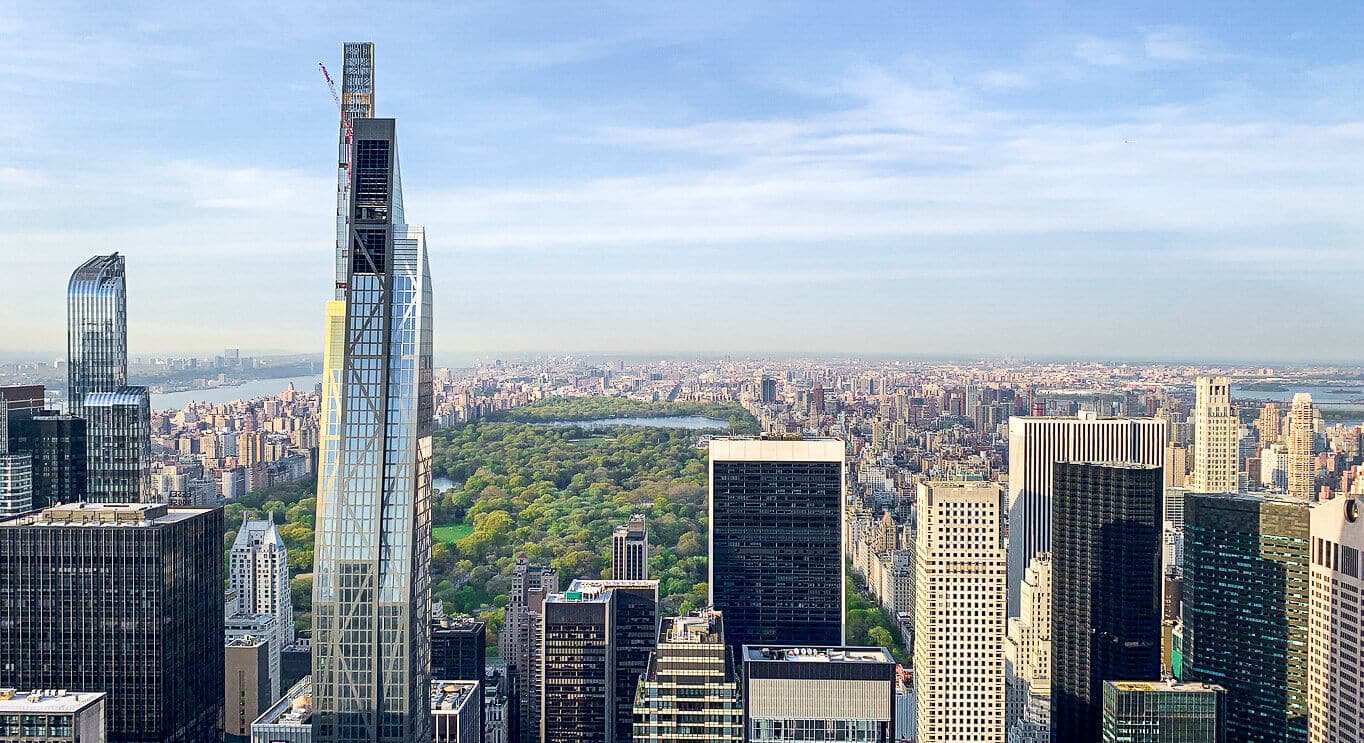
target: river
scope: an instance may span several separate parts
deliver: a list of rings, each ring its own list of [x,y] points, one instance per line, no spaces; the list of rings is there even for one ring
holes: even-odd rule
[[[177,392],[151,394],[151,406],[153,410],[174,410],[182,408],[191,402],[223,403],[277,395],[285,391],[291,383],[301,392],[310,393],[321,380],[321,375],[309,375],[297,377],[252,380],[237,386],[196,389]]]

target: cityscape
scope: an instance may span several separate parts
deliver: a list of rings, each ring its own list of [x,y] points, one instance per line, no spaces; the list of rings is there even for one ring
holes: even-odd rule
[[[424,196],[409,159],[441,133],[404,112],[422,101],[386,93],[397,44],[335,39],[315,71],[316,94],[334,104],[307,183],[327,201],[303,263],[280,257],[295,294],[310,286],[311,345],[243,329],[230,347],[210,346],[288,289],[243,284],[232,307],[213,304],[193,345],[164,343],[182,317],[138,315],[153,294],[187,289],[132,240],[61,266],[66,293],[26,299],[64,308],[60,320],[29,320],[0,350],[0,743],[1364,743],[1364,375],[1354,306],[1334,306],[1290,339],[1273,323],[1239,354],[1226,318],[1186,317],[1169,354],[1095,352],[984,346],[947,353],[850,341],[847,351],[801,308],[772,337],[806,339],[804,348],[733,350],[777,312],[758,294],[724,323],[689,307],[670,307],[672,322],[719,336],[713,348],[663,352],[635,337],[609,351],[571,335],[560,350],[443,348],[455,325],[478,325],[477,315],[443,311],[472,282],[447,272],[450,216]],[[1188,28],[1143,29],[1146,70],[1219,51]],[[659,309],[605,296],[589,315],[604,329],[657,322]],[[1080,39],[1092,66],[1124,66],[1133,49]],[[1243,322],[1270,299],[1227,295],[1221,302]],[[862,303],[865,337],[877,337],[886,310]],[[1015,305],[1005,323],[1050,321],[1044,309]],[[791,283],[791,306],[856,300],[796,291]],[[544,321],[561,330],[586,316],[577,306]],[[709,246],[695,272],[750,271],[716,265]],[[984,282],[971,288],[984,307],[999,299]],[[905,292],[932,293],[905,269]],[[1186,307],[1164,287],[1150,302]],[[1060,288],[1034,285],[1039,308]],[[1124,306],[1103,348],[1135,311]],[[1022,89],[1022,72],[991,84]],[[1074,320],[1092,331],[1104,316]]]

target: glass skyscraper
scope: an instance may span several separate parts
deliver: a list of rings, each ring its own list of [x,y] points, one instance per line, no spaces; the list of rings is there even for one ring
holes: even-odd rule
[[[353,126],[348,237],[344,301],[329,302],[324,370],[313,604],[313,678],[317,741],[331,742],[412,743],[431,740],[429,673],[429,593],[432,396],[431,290],[423,229],[404,222],[394,120],[356,117]]]
[[[150,490],[150,400],[147,388],[138,386],[125,386],[112,391],[90,392],[85,398],[84,413],[87,420],[87,494],[84,500],[91,502],[114,503],[132,503],[141,501]]]
[[[68,411],[75,416],[84,417],[85,396],[92,392],[111,392],[127,384],[127,335],[125,265],[124,258],[115,253],[107,256],[95,256],[80,266],[71,276],[68,287]]]

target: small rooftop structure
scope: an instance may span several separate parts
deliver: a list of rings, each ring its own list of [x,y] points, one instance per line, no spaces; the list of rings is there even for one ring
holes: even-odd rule
[[[432,680],[431,685],[431,708],[433,712],[446,711],[459,711],[472,699],[477,700],[479,683],[475,681],[447,680]]]
[[[39,689],[26,692],[11,687],[0,687],[0,712],[45,713],[75,713],[101,701],[107,696],[104,692],[75,692],[64,689]]]
[[[163,503],[100,503],[76,502],[51,507],[0,522],[0,526],[13,527],[39,526],[46,527],[144,527],[184,520],[211,510],[207,508],[173,508]]]
[[[757,661],[803,663],[896,663],[887,649],[881,647],[823,646],[760,646],[744,645],[742,658],[746,661]]]

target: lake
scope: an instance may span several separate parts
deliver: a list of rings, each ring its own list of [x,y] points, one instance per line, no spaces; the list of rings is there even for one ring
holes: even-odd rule
[[[321,375],[309,375],[297,377],[252,380],[238,386],[196,389],[179,392],[151,394],[151,406],[153,410],[177,410],[192,402],[223,403],[277,395],[285,391],[291,382],[299,392],[311,393],[321,380]]]
[[[1322,406],[1344,405],[1348,407],[1364,407],[1364,404],[1355,401],[1364,400],[1364,384],[1326,385],[1284,383],[1281,390],[1244,389],[1241,385],[1232,384],[1232,399],[1252,401],[1290,403],[1294,394],[1302,392],[1311,394],[1314,404]]]

